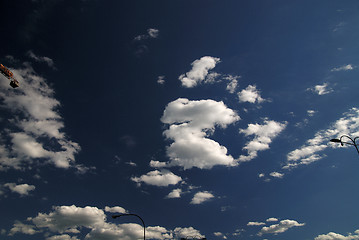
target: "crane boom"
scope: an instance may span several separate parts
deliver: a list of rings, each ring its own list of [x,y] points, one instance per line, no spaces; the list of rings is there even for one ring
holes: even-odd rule
[[[15,79],[13,74],[9,69],[4,66],[5,65],[0,64],[0,70],[1,74],[2,74],[10,80],[10,86],[14,88],[20,87],[19,86],[19,82]]]

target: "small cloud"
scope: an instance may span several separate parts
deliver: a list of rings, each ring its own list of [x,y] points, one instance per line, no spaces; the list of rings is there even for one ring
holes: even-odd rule
[[[127,162],[125,162],[126,164],[130,166],[135,167],[137,166],[137,164],[131,161]]]
[[[268,227],[263,227],[259,233],[258,232],[258,236],[262,236],[264,234],[272,234],[276,235],[280,233],[282,233],[293,227],[298,227],[303,226],[306,224],[304,223],[299,223],[297,222],[298,221],[286,219],[288,220],[283,220],[281,221],[277,224],[272,225]]]
[[[261,222],[249,222],[248,221],[247,226],[261,226],[266,224],[262,222]]]
[[[259,176],[257,177],[261,178],[265,177],[265,174],[263,173],[261,173],[257,175]]]
[[[274,172],[270,173],[270,177],[271,176],[275,178],[283,178],[284,174],[277,172]]]
[[[140,41],[151,38],[158,38],[159,34],[159,30],[154,28],[150,28],[148,29],[147,30],[147,34],[145,34],[139,35],[134,38],[135,41]]]
[[[123,208],[118,206],[112,207],[110,207],[106,206],[105,209],[106,212],[114,213],[118,213],[123,214],[128,213],[126,212],[128,211]]]
[[[276,218],[271,217],[273,218],[269,218],[265,221],[268,222],[274,222],[278,221],[278,219]]]
[[[151,160],[149,165],[151,166],[149,167],[156,168],[163,168],[167,166],[167,163],[166,162],[162,162],[153,160]]]
[[[176,198],[180,198],[182,193],[182,190],[178,188],[173,190],[165,197],[169,199]]]
[[[315,115],[315,113],[318,113],[314,110],[307,110],[308,117],[309,115],[311,117]]]
[[[25,196],[29,195],[29,192],[35,190],[35,186],[34,185],[24,184],[20,184],[18,185],[14,183],[8,183],[4,184],[4,186],[9,188],[12,192],[15,192],[21,195],[21,196]]]
[[[346,64],[348,65],[339,66],[341,67],[336,67],[330,70],[333,72],[342,71],[346,71],[353,70],[355,67],[350,64]]]
[[[223,78],[228,81],[226,88],[227,91],[233,94],[235,91],[238,85],[238,80],[240,77],[241,76],[237,76],[227,75],[227,76]]]
[[[309,90],[314,92],[318,94],[319,95],[323,95],[328,94],[334,91],[328,87],[328,83],[325,83],[321,85],[317,85],[312,88],[308,88],[307,90],[309,91]]]
[[[205,81],[206,78],[209,74],[209,70],[213,69],[220,60],[221,59],[209,56],[205,56],[200,59],[195,60],[191,65],[192,65],[192,69],[188,72],[186,74],[182,74],[178,79],[182,82],[182,86],[189,88],[195,87],[196,86],[203,81]]]
[[[145,175],[140,176],[142,177],[132,177],[131,180],[139,184],[143,182],[149,185],[157,186],[162,187],[166,187],[170,185],[175,185],[182,181],[182,177],[178,176],[167,170],[164,170],[160,171],[156,170],[154,171],[149,172]]]
[[[258,89],[257,91],[256,85],[248,85],[248,87],[239,92],[238,93],[239,102],[259,103],[261,103],[265,101],[260,95],[260,91]]]
[[[54,65],[54,61],[50,58],[46,57],[42,57],[35,55],[30,49],[27,53],[27,56],[33,59],[38,62],[43,62],[47,64],[50,68],[55,69],[56,69]]]
[[[157,83],[163,85],[165,82],[165,76],[158,76]]]
[[[190,203],[191,204],[201,204],[205,202],[210,200],[210,199],[214,198],[214,195],[207,191],[202,191],[204,192],[197,192],[192,199]]]

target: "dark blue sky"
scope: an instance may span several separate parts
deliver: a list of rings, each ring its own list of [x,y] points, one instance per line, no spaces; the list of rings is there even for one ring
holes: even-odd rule
[[[11,70],[21,86],[12,90],[6,77],[0,76],[0,227],[0,239],[25,239],[68,240],[87,239],[126,240],[143,238],[143,229],[138,219],[129,217],[112,220],[111,215],[121,213],[134,213],[142,217],[146,224],[147,239],[205,238],[209,239],[326,240],[359,239],[358,177],[359,159],[353,147],[343,147],[328,140],[344,135],[359,136],[359,107],[357,103],[359,52],[359,1],[282,1],[148,0],[144,1],[52,0],[14,1],[0,2],[1,39],[0,62]]]

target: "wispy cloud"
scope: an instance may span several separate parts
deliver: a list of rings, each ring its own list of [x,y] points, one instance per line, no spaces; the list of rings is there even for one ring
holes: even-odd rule
[[[159,30],[154,28],[150,28],[148,29],[147,30],[147,34],[145,34],[139,35],[134,38],[135,41],[140,41],[151,38],[158,38],[159,34]]]
[[[284,174],[282,173],[277,172],[273,172],[269,174],[271,176],[275,178],[283,178]]]
[[[161,119],[162,122],[169,125],[169,129],[163,131],[166,138],[174,141],[171,145],[167,147],[167,154],[170,159],[168,166],[180,166],[185,169],[189,169],[195,167],[202,169],[209,169],[216,165],[235,166],[237,164],[233,157],[227,154],[227,149],[215,141],[208,138],[209,135],[214,132],[216,126],[224,128],[240,119],[236,112],[230,109],[222,102],[218,102],[211,100],[190,101],[184,98],[181,98],[169,103],[166,108]]]
[[[242,148],[248,152],[248,155],[242,155],[239,157],[239,161],[249,161],[257,157],[258,151],[261,151],[269,149],[269,145],[275,137],[276,137],[287,127],[287,122],[282,123],[271,120],[266,119],[263,124],[248,124],[247,129],[240,129],[240,133],[242,133],[248,136],[254,136],[253,140],[250,141]]]
[[[283,220],[281,221],[277,224],[272,225],[268,227],[263,227],[259,233],[258,232],[258,236],[262,236],[264,234],[272,234],[276,235],[280,233],[282,233],[293,227],[298,227],[303,226],[306,224],[304,223],[299,223],[297,222],[298,221],[286,219],[288,220]]]
[[[238,85],[238,80],[240,77],[241,76],[236,76],[228,75],[223,78],[223,79],[228,81],[226,88],[227,91],[231,93],[234,93],[235,92]]]
[[[301,147],[292,151],[287,154],[287,160],[286,165],[282,168],[287,169],[295,168],[300,165],[307,165],[319,160],[326,156],[318,154],[325,149],[329,147],[338,147],[337,144],[333,144],[328,142],[330,139],[339,137],[344,134],[349,135],[359,135],[359,109],[353,107],[350,111],[343,114],[344,116],[330,125],[328,129],[321,130],[316,133],[315,134],[314,138],[307,140],[305,144]]]
[[[55,69],[56,69],[54,65],[54,61],[50,58],[45,56],[38,56],[34,54],[32,50],[30,50],[27,52],[27,56],[28,56],[32,59],[38,62],[43,62],[47,64],[50,68]]]
[[[355,69],[353,68],[355,67],[350,64],[346,64],[348,65],[339,66],[341,67],[336,67],[330,70],[333,72],[342,71],[347,71]]]
[[[206,77],[208,76],[209,70],[213,69],[220,60],[221,59],[209,56],[205,56],[201,58],[194,61],[191,65],[192,65],[192,69],[188,72],[179,76],[179,80],[182,82],[182,86],[189,88],[195,87],[196,86],[202,82],[205,81]]]
[[[249,222],[248,221],[247,226],[261,226],[266,224],[262,222],[261,222]]]
[[[318,94],[319,95],[323,95],[328,94],[334,91],[332,89],[328,87],[328,83],[324,83],[321,85],[317,85],[311,88],[306,89],[309,91],[312,91]]]
[[[31,217],[27,218],[27,224],[16,221],[9,233],[10,236],[21,233],[27,235],[33,235],[39,233],[45,234],[49,239],[74,240],[85,234],[87,239],[93,240],[98,239],[116,240],[119,239],[139,239],[143,237],[143,226],[138,224],[131,223],[121,224],[115,224],[108,222],[104,210],[94,207],[89,206],[83,207],[78,207],[74,205],[69,206],[55,206],[51,212],[47,213],[40,213],[35,217]],[[197,230],[192,227],[176,227],[172,231],[160,226],[146,226],[146,236],[150,239],[158,239],[162,240],[166,239],[179,238],[189,236],[195,236],[206,237]],[[107,207],[107,209],[114,209],[114,207]],[[68,239],[69,234],[73,237]]]
[[[163,85],[165,82],[165,76],[158,76],[157,83]]]
[[[74,167],[82,171],[86,167],[75,164],[75,156],[80,150],[79,144],[70,140],[65,134],[63,130],[64,126],[63,120],[59,113],[60,102],[54,96],[54,90],[50,88],[45,79],[36,73],[30,64],[26,63],[23,68],[13,70],[15,77],[20,83],[21,86],[14,91],[10,91],[6,81],[1,81],[0,98],[3,99],[3,108],[8,110],[11,117],[7,120],[2,119],[1,121],[7,121],[8,129],[2,129],[0,133],[0,141],[2,145],[0,148],[0,170],[5,170],[10,168],[21,169],[32,166],[40,161],[51,163],[60,168],[65,168]],[[3,146],[10,146],[6,148]]]

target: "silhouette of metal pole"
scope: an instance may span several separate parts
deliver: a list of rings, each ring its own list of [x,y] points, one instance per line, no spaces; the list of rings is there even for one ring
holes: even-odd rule
[[[344,144],[353,145],[356,149],[359,155],[358,143],[357,145],[356,141],[358,138],[359,140],[359,137],[356,137],[353,139],[350,137],[346,135],[342,135],[339,139],[332,139],[329,141],[339,143],[343,146]],[[342,141],[342,138],[344,137],[348,138],[351,142],[346,142]]]
[[[145,224],[142,218],[136,214],[120,214],[116,215],[113,215],[112,217],[113,219],[123,216],[134,216],[138,217],[141,221],[143,225],[144,230],[144,234],[143,237],[144,235],[144,240],[145,240]]]

